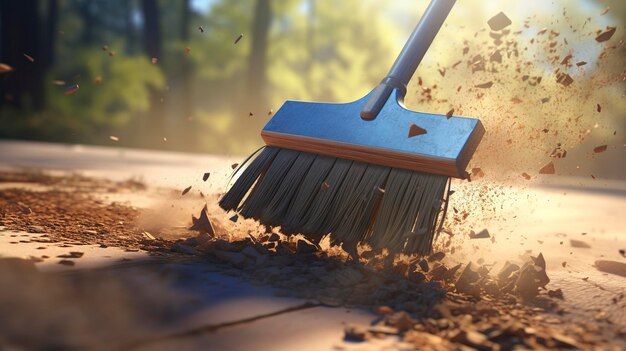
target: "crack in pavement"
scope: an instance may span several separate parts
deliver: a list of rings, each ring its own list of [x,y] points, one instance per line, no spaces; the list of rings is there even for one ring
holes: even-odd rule
[[[319,303],[307,302],[302,304],[286,308],[276,311],[233,321],[216,324],[210,324],[162,336],[151,337],[126,343],[116,349],[121,350],[128,350],[168,340],[179,339],[196,336],[207,333],[211,333],[226,328],[246,324],[280,315],[326,305]]]

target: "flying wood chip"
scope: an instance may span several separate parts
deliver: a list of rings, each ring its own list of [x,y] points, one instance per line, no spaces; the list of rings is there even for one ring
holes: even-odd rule
[[[454,113],[454,108],[453,108],[447,112],[446,115],[446,116],[448,119],[452,117]]]
[[[192,217],[192,226],[188,229],[198,231],[205,232],[213,237],[215,235],[215,231],[213,226],[209,218],[208,219],[208,214],[207,205],[205,205],[202,210],[199,218]]]
[[[596,107],[597,112],[601,112],[602,108],[600,104],[597,104],[597,109]]]
[[[233,169],[236,169],[237,168],[239,164],[237,163],[235,163],[231,165],[232,170]]]
[[[560,73],[557,73],[557,82],[563,85],[564,86],[568,86],[573,83],[573,78],[568,74],[562,72],[558,72]]]
[[[480,239],[489,238],[491,237],[487,229],[484,229],[478,233],[474,233],[472,230],[469,234],[470,239]]]
[[[611,38],[614,34],[616,30],[616,27],[612,27],[608,26],[604,31],[600,31],[598,35],[596,36],[595,40],[598,42],[604,42],[610,40]]]
[[[235,214],[235,215],[229,218],[229,220],[235,223],[238,221],[238,217],[239,218],[237,214]]]
[[[588,63],[585,61],[580,61],[576,63],[576,66],[580,67],[581,66],[585,65]]]
[[[35,59],[31,56],[27,54],[24,53],[23,55],[27,60],[31,62],[31,63],[35,61]]]
[[[202,179],[204,180],[202,181],[207,181],[210,176],[210,173],[208,172],[206,174],[205,172]]]
[[[109,139],[116,142],[119,141],[119,138],[115,136],[110,136]]]
[[[5,73],[10,72],[14,69],[12,67],[6,64],[2,63],[0,63],[0,73]]]
[[[503,12],[501,12],[489,19],[487,23],[493,31],[498,31],[503,29],[513,23],[512,22]]]
[[[414,124],[411,124],[409,131],[408,137],[411,138],[419,135],[426,134],[427,134],[427,131],[424,129]]]
[[[554,164],[551,160],[549,163],[542,167],[539,171],[540,174],[553,174],[555,173],[555,169]]]
[[[482,88],[484,89],[489,88],[493,86],[493,82],[491,81],[488,82],[476,85],[474,86],[477,88]]]
[[[79,85],[77,84],[73,84],[75,85],[71,85],[65,88],[64,93],[65,95],[69,95],[74,93],[79,90]]]
[[[524,172],[523,174],[522,172],[522,178],[523,176],[526,180],[530,180],[531,178],[532,177],[528,174]]]
[[[472,168],[471,173],[474,176],[481,178],[485,175],[481,168],[475,167],[477,168]]]
[[[234,44],[236,44],[243,38],[243,34],[239,34],[239,36],[235,39]]]
[[[601,153],[607,150],[607,145],[603,145],[595,147],[593,151],[595,152],[593,153]]]
[[[186,188],[182,191],[182,195],[184,196],[185,195],[191,190],[192,186],[190,186]]]

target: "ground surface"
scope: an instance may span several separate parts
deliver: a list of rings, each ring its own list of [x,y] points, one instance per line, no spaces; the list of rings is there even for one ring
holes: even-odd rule
[[[243,243],[249,229],[256,239],[263,236],[249,221],[232,222],[215,207],[216,194],[223,190],[233,160],[227,158],[21,142],[0,142],[0,256],[28,258],[29,262],[5,260],[0,265],[3,289],[0,298],[0,312],[13,318],[2,321],[0,343],[30,349],[53,345],[62,347],[115,349],[273,349],[366,349],[426,347],[452,349],[464,344],[485,350],[503,345],[498,338],[526,338],[537,347],[626,347],[621,339],[626,335],[626,276],[619,266],[594,266],[598,260],[626,263],[618,250],[626,247],[626,184],[617,182],[594,183],[568,178],[528,188],[510,189],[512,195],[500,205],[501,217],[484,222],[495,240],[455,240],[456,254],[445,257],[447,267],[470,261],[503,262],[531,250],[532,255],[542,252],[546,259],[546,270],[551,280],[547,288],[562,291],[564,299],[549,298],[543,290],[538,300],[507,302],[484,295],[480,300],[455,292],[455,285],[442,278],[440,286],[449,293],[445,303],[436,295],[423,299],[432,307],[440,303],[454,314],[448,317],[450,325],[441,325],[444,317],[415,309],[425,317],[411,328],[411,332],[397,333],[401,326],[376,314],[377,306],[387,304],[400,311],[411,296],[402,297],[402,292],[422,291],[425,285],[401,278],[361,278],[376,267],[348,265],[320,253],[302,259],[286,249],[286,258],[277,254],[270,257],[270,267],[262,269],[253,264],[234,264],[220,259],[222,247],[184,245],[171,252],[175,240],[197,235],[186,228],[206,201],[215,227],[227,242]],[[362,343],[343,340],[345,323],[365,325],[384,318],[396,330],[365,330],[369,341]],[[312,266],[321,266],[342,279],[321,281],[310,274]],[[369,298],[380,293],[375,282],[391,287],[394,298]],[[351,279],[356,269],[362,294],[340,283]],[[492,326],[507,322],[509,330],[500,337],[489,331]],[[280,272],[275,280],[266,277],[271,270]],[[477,330],[491,339],[485,340],[471,333]],[[212,174],[206,183],[201,179],[205,171]],[[183,196],[181,190],[191,185],[191,191]],[[587,244],[582,247],[571,239]],[[433,279],[432,270],[425,275]]]

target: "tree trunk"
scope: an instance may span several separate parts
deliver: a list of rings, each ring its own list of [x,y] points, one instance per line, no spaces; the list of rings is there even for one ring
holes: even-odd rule
[[[30,107],[39,110],[44,106],[44,91],[43,87],[44,65],[45,60],[42,54],[41,45],[40,19],[38,12],[37,0],[0,0],[0,61],[13,67],[14,71],[0,76],[0,104],[8,104],[20,108]],[[34,58],[34,63],[27,59],[24,54]]]
[[[57,33],[58,13],[58,0],[49,0],[47,4],[46,27],[45,36],[45,40],[43,44],[45,67],[47,69],[51,68],[55,62],[55,50]]]
[[[268,36],[272,17],[272,13],[270,0],[256,0],[255,13],[252,29],[252,46],[249,58],[248,67],[248,75],[247,94],[246,98],[250,103],[250,108],[257,113],[262,113],[269,110],[268,101],[269,96],[267,79],[267,58]]]
[[[142,0],[141,3],[143,18],[143,49],[145,54],[150,58],[154,58],[161,59],[162,51],[162,39],[160,27],[160,11],[156,0]],[[161,141],[163,137],[166,137],[165,132],[165,118],[164,107],[161,101],[162,94],[155,90],[151,90],[151,106],[148,115],[147,133],[151,145],[156,146],[162,145]]]
[[[156,0],[141,0],[144,25],[143,30],[143,44],[144,52],[151,58],[160,58],[162,54],[162,38],[160,26],[159,8]]]
[[[193,104],[191,70],[191,63],[188,57],[184,57],[181,63],[181,78],[179,98],[180,114],[176,120],[180,133],[179,139],[185,141],[185,148],[190,150],[197,151],[198,130],[196,122],[192,115],[193,111]],[[182,0],[180,36],[181,41],[187,46],[190,38],[190,22],[191,12],[189,0]]]

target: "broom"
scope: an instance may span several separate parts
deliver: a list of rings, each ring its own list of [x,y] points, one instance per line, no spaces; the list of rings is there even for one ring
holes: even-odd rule
[[[388,74],[376,88],[364,97],[352,103],[340,104],[286,101],[262,130],[261,135],[266,145],[243,162],[235,172],[239,176],[218,203],[225,210],[238,211],[241,216],[255,219],[267,226],[280,226],[283,234],[302,234],[316,244],[329,233],[332,245],[341,245],[353,258],[357,257],[357,245],[366,244],[378,251],[386,249],[392,254],[400,253],[425,255],[431,253],[434,236],[441,228],[447,207],[450,177],[467,178],[465,169],[485,132],[480,120],[415,112],[404,109],[403,102],[407,84],[456,0],[432,0]]]

